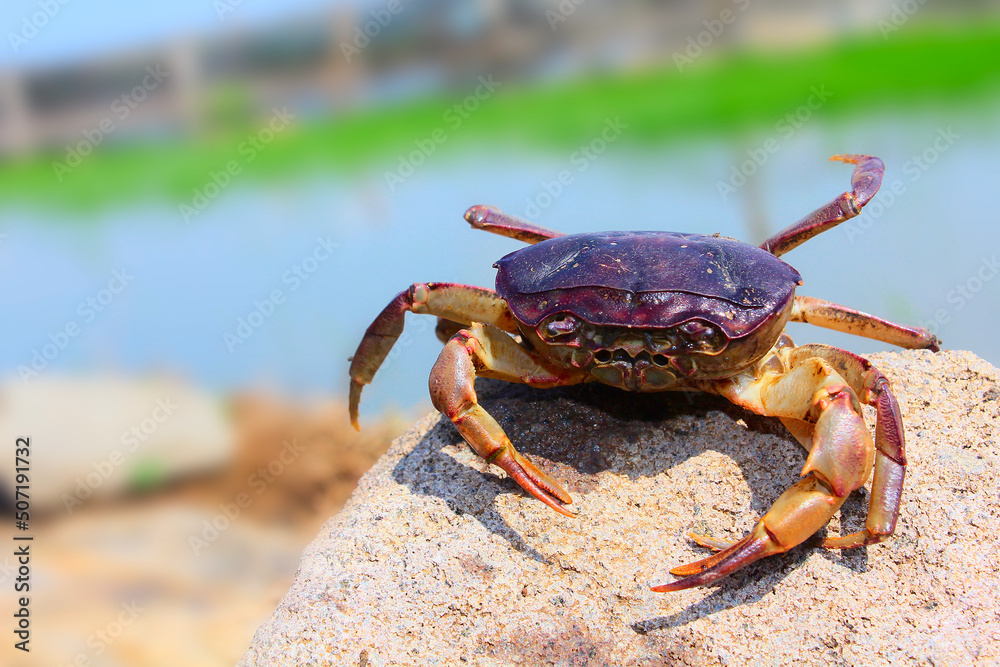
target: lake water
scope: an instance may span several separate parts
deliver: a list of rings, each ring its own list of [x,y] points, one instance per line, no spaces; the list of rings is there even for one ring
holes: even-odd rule
[[[1000,363],[998,328],[1000,230],[996,210],[1000,132],[986,113],[941,112],[899,118],[894,114],[831,125],[815,122],[787,137],[765,129],[740,141],[694,142],[641,149],[625,140],[592,161],[573,160],[571,153],[469,150],[433,158],[392,191],[382,175],[395,159],[350,177],[319,172],[274,183],[236,182],[198,216],[185,224],[175,203],[151,203],[103,211],[95,219],[77,220],[38,210],[0,209],[1,307],[6,322],[0,368],[8,376],[36,361],[42,372],[75,373],[112,370],[130,373],[168,372],[221,392],[265,385],[296,396],[346,391],[348,361],[366,326],[394,294],[414,281],[451,281],[493,286],[495,259],[521,246],[512,240],[470,230],[460,215],[472,204],[489,203],[522,216],[534,201],[539,224],[569,232],[609,229],[656,229],[721,234],[756,242],[832,199],[849,185],[851,167],[826,161],[835,152],[869,152],[888,164],[883,188],[861,218],[826,233],[783,257],[801,271],[805,282],[799,293],[828,299],[901,322],[934,327],[947,348],[970,349],[995,364]],[[412,314],[407,320],[414,334],[364,394],[363,417],[389,406],[413,408],[427,403],[426,377],[439,348],[430,319],[420,327]],[[733,195],[721,197],[719,184],[770,136],[779,147]],[[796,342],[826,342],[864,353],[889,349],[880,343],[795,324],[790,331]],[[546,197],[544,186],[565,169],[572,178],[556,198]]]

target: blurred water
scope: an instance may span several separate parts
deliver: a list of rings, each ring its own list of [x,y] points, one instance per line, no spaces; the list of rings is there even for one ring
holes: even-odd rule
[[[560,170],[570,170],[573,182],[534,218],[541,224],[569,232],[608,229],[657,229],[724,234],[755,242],[830,200],[849,185],[850,167],[825,161],[832,153],[864,151],[882,157],[887,164],[886,185],[866,211],[867,228],[840,226],[787,255],[806,280],[799,293],[825,298],[906,323],[932,325],[949,348],[970,349],[997,365],[1000,347],[995,334],[1000,288],[993,266],[1000,242],[994,198],[1000,137],[988,114],[925,114],[901,118],[888,113],[865,121],[807,125],[788,138],[767,128],[742,140],[639,148],[622,141],[581,170],[568,154],[477,149],[435,156],[392,192],[382,176],[396,161],[345,178],[324,172],[268,184],[237,181],[188,224],[173,203],[107,211],[96,220],[60,219],[31,210],[0,210],[0,280],[11,288],[0,291],[0,307],[7,324],[0,352],[0,369],[7,375],[45,360],[42,372],[164,371],[185,376],[208,388],[228,391],[254,385],[272,386],[292,394],[343,392],[347,385],[347,361],[367,325],[395,293],[413,281],[452,281],[492,286],[494,260],[520,246],[514,241],[470,230],[460,216],[469,205],[488,202],[521,216]],[[426,377],[439,347],[428,320],[366,390],[362,413],[370,416],[386,406],[412,407],[427,402]],[[717,184],[768,137],[777,138],[779,150],[725,202]],[[792,324],[795,340],[833,343],[864,353],[887,349],[883,344]],[[950,127],[955,139],[923,171],[910,160],[928,149]],[[276,289],[282,298],[266,305]],[[240,317],[251,326],[238,331]]]

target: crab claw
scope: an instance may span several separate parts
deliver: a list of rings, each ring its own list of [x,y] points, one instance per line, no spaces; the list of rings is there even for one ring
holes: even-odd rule
[[[711,548],[726,547],[699,561],[672,569],[670,573],[684,578],[651,588],[656,592],[675,591],[707,584],[722,578],[762,558],[787,551],[805,540],[829,522],[851,492],[863,484],[871,472],[874,453],[870,436],[855,404],[856,396],[848,387],[832,383],[820,388],[812,397],[812,407],[820,413],[813,430],[810,454],[803,470],[805,477],[782,494],[746,537],[729,546],[717,540],[695,537],[695,541]],[[799,366],[785,378],[786,384],[766,393],[772,405],[780,405],[782,400],[795,400],[796,389],[802,390],[804,381],[818,373],[825,374],[825,363],[814,360]]]
[[[845,497],[839,497],[823,482],[811,474],[793,486],[780,496],[771,508],[747,536],[726,548],[699,561],[672,569],[670,573],[683,578],[671,583],[652,587],[653,592],[676,591],[712,583],[762,558],[787,551],[803,541],[826,524],[843,503]]]
[[[497,453],[489,462],[499,466],[507,472],[509,476],[531,495],[555,511],[567,517],[573,518],[577,515],[562,504],[572,504],[572,498],[554,479],[510,447],[506,447]]]

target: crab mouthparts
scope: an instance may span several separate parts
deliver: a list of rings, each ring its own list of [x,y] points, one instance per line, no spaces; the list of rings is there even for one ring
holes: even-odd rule
[[[594,355],[594,366],[591,370],[591,374],[603,383],[631,391],[654,391],[674,385],[681,377],[690,376],[696,369],[687,355],[670,356],[658,353],[654,354],[644,349],[634,354],[629,348],[599,349]]]

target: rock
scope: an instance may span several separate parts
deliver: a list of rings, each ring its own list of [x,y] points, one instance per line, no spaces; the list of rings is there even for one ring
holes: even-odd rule
[[[902,512],[895,536],[883,544],[847,551],[824,551],[814,538],[790,552],[758,562],[712,586],[669,594],[652,593],[649,585],[671,580],[668,569],[705,555],[683,535],[690,529],[732,539],[742,536],[782,491],[796,481],[805,453],[778,422],[748,414],[713,396],[631,395],[594,385],[548,390],[484,381],[479,387],[482,404],[497,417],[519,449],[560,480],[574,498],[578,519],[564,518],[530,497],[469,451],[450,424],[430,415],[401,437],[365,477],[341,514],[329,521],[304,554],[296,579],[270,620],[259,629],[241,665],[664,665],[996,664],[1000,657],[1000,607],[996,600],[1000,521],[1000,460],[997,419],[1000,414],[1000,371],[969,352],[906,351],[870,357],[893,381],[905,421],[909,462]],[[854,493],[827,531],[856,530],[864,524],[868,492]]]

